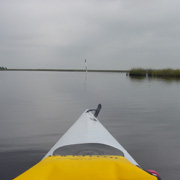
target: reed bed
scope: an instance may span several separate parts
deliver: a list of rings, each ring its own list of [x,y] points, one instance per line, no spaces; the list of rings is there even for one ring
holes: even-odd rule
[[[166,69],[150,69],[136,68],[132,68],[129,72],[129,76],[141,76],[156,77],[180,77],[180,69],[172,69],[168,68]]]
[[[146,76],[147,73],[145,69],[139,68],[134,68],[129,71],[129,76]]]

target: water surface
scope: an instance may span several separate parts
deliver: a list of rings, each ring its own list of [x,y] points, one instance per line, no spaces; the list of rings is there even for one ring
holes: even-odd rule
[[[102,123],[111,133],[129,152],[140,165],[145,169],[156,169],[160,174],[163,180],[175,180],[180,179],[180,99],[179,95],[180,85],[180,80],[146,79],[133,79],[129,77],[124,73],[90,73],[86,74],[83,72],[0,72],[0,179],[5,180],[14,178],[41,160],[46,153],[77,119],[86,108],[96,108],[99,102],[103,107],[98,118]]]

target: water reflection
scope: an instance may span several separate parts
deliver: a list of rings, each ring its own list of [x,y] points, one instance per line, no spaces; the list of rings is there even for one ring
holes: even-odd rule
[[[85,73],[84,84],[84,90],[86,93],[87,84],[88,74],[87,70]]]
[[[147,79],[145,76],[129,76],[129,79],[132,81],[137,81],[138,82],[143,81]]]
[[[178,76],[177,78],[171,77],[149,77],[148,80],[150,81],[154,81],[154,80],[168,83],[172,83],[176,82],[179,83],[180,82],[180,78]]]
[[[144,76],[129,76],[129,79],[132,81],[138,82],[142,82],[148,80],[149,82],[156,81],[168,83],[175,83],[173,82],[179,83],[180,81],[180,77],[175,77],[177,78],[171,77],[150,77],[146,76],[148,77]]]

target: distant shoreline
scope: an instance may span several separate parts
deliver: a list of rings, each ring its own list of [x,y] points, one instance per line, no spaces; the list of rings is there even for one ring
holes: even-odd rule
[[[148,69],[138,68],[134,68],[129,71],[129,76],[134,76],[147,77],[145,76],[150,77],[166,77],[179,78],[180,76],[180,69],[173,69],[169,68],[163,69]]]
[[[83,69],[5,69],[0,71],[45,71],[60,72],[85,72],[87,71]],[[130,71],[128,70],[88,70],[87,72],[107,72],[122,73],[127,73]]]
[[[94,70],[90,69],[91,70],[87,70],[87,72],[91,72],[108,73],[126,73],[126,76],[135,77],[150,77],[148,78],[155,77],[159,77],[166,78],[164,77],[173,78],[179,78],[180,76],[180,69],[169,69],[171,68],[163,69],[149,69],[137,68],[133,68],[130,70],[97,70],[99,69]],[[85,72],[86,74],[86,70],[84,69],[15,69],[1,68],[0,71],[25,71],[47,72]]]

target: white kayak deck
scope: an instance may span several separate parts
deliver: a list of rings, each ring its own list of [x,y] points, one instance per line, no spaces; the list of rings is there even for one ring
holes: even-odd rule
[[[61,147],[71,145],[81,144],[90,143],[96,143],[103,144],[114,147],[114,148],[118,149],[123,152],[125,158],[129,160],[132,164],[140,166],[138,164],[131,156],[122,146],[106,129],[92,113],[93,112],[88,112],[88,110],[87,109],[71,127],[59,140],[50,150],[45,156],[43,159],[48,156],[53,155],[54,151]]]

